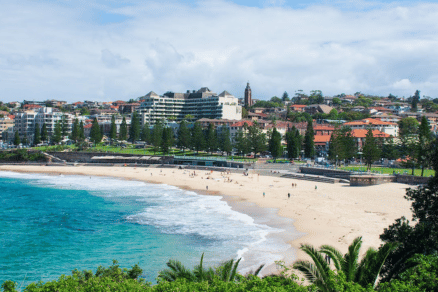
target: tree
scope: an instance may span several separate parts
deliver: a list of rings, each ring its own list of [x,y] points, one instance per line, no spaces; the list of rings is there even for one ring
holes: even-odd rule
[[[39,125],[37,122],[35,125],[34,137],[34,141],[33,142],[34,146],[35,146],[41,143],[41,137]]]
[[[430,158],[429,160],[430,145],[432,138],[429,123],[426,117],[424,116],[423,116],[419,127],[419,131],[417,159],[418,162],[421,166],[422,171],[421,172],[421,176],[423,176],[425,167],[429,164]]]
[[[275,162],[276,160],[276,159],[282,155],[283,151],[283,149],[281,143],[282,138],[280,133],[279,133],[275,127],[274,128],[271,137],[269,141],[269,150],[274,159]]]
[[[398,123],[399,127],[399,132],[400,136],[406,136],[416,134],[418,131],[419,124],[417,120],[416,119],[411,117],[401,119]]]
[[[49,135],[48,137],[48,132],[46,123],[43,123],[41,131],[41,140],[44,141],[48,141]]]
[[[331,271],[328,259],[332,259],[337,273],[342,272],[346,277],[346,282],[354,282],[359,284],[363,287],[371,285],[375,288],[383,265],[386,259],[391,252],[395,248],[395,244],[385,244],[378,250],[371,248],[367,250],[363,258],[359,263],[359,256],[362,243],[362,237],[357,237],[348,248],[348,252],[344,255],[337,249],[329,245],[322,245],[319,250],[310,245],[301,245],[300,249],[302,250],[312,258],[313,263],[306,261],[298,261],[292,266],[296,269],[300,271],[304,274],[308,281],[316,285],[321,291],[334,291]]]
[[[282,96],[282,100],[284,104],[285,101],[289,101],[290,99],[288,93],[285,91]]]
[[[79,124],[78,118],[77,120],[76,118],[73,124],[71,135],[71,139],[75,141],[75,142],[79,140],[79,131],[80,133]]]
[[[146,122],[143,127],[141,135],[141,140],[149,144],[151,143],[151,132],[149,124]]]
[[[365,142],[363,146],[362,153],[363,151],[363,157],[367,166],[367,170],[371,170],[371,167],[372,163],[380,158],[380,149],[378,145],[375,137],[373,136],[372,129],[368,129],[367,133],[365,137]]]
[[[18,145],[21,143],[20,138],[18,131],[15,131],[14,139],[13,141],[14,145],[18,146]]]
[[[402,291],[416,292],[427,291],[438,291],[438,254],[428,255],[417,254],[406,262],[409,268],[398,276],[398,278],[386,283],[379,284],[379,291],[383,292]]]
[[[56,121],[52,138],[52,141],[57,144],[61,142],[62,140],[62,126],[60,120]]]
[[[329,158],[334,161],[339,161],[352,158],[357,154],[357,149],[355,141],[352,135],[351,128],[347,127],[336,127],[332,134],[330,139],[329,150]]]
[[[289,158],[292,159],[298,158],[299,155],[301,150],[301,146],[302,138],[300,134],[298,129],[294,126],[286,133],[286,139],[288,155]]]
[[[244,155],[250,152],[251,148],[250,143],[249,145],[249,140],[247,137],[247,124],[245,124],[244,127],[244,129],[239,129],[236,134],[235,139],[235,147],[237,151],[243,155]]]
[[[126,141],[127,139],[127,126],[126,119],[127,118],[123,117],[122,122],[120,126],[119,133],[119,140]]]
[[[420,91],[418,90],[417,89],[413,97],[412,96],[412,100],[411,107],[413,111],[417,111],[418,107],[418,103],[420,102]]]
[[[394,224],[385,229],[383,234],[379,238],[385,242],[393,242],[398,244],[397,249],[388,257],[388,261],[384,268],[384,280],[388,281],[398,277],[402,272],[411,267],[409,264],[408,259],[417,254],[429,255],[438,253],[438,225],[435,223],[438,222],[438,139],[432,144],[433,154],[431,157],[431,162],[436,175],[430,179],[427,185],[413,189],[408,189],[405,196],[407,200],[412,201],[412,205],[411,209],[413,214],[412,223],[404,217],[397,219]]]
[[[68,123],[65,115],[62,115],[61,118],[61,126],[62,138],[66,137],[67,135],[68,137]]]
[[[397,145],[395,144],[394,139],[392,136],[384,142],[382,146],[382,157],[385,158],[392,160],[394,160],[400,157],[400,152]]]
[[[90,139],[95,145],[100,142],[101,142],[102,138],[101,130],[97,120],[97,118],[95,118],[92,123],[92,125],[90,133]]]
[[[116,119],[115,115],[112,115],[111,119],[111,123],[109,137],[112,140],[116,140],[117,138],[117,132]]]
[[[258,153],[266,150],[266,136],[260,129],[256,121],[254,124],[248,128],[247,138],[251,151],[254,152],[254,156]]]
[[[196,150],[197,153],[197,155],[199,151],[204,149],[205,145],[204,135],[202,129],[201,123],[197,121],[197,123],[196,121],[192,130],[192,145],[195,150]]]
[[[138,140],[140,139],[140,132],[141,128],[140,121],[138,114],[136,111],[134,111],[131,118],[131,125],[129,131],[129,140],[133,143]]]
[[[206,150],[210,152],[211,153],[216,150],[217,150],[217,135],[213,124],[211,123],[209,123],[208,128],[206,134]]]
[[[310,121],[308,121],[307,127],[304,139],[304,153],[305,157],[309,158],[313,158],[315,154],[314,141],[314,134],[313,127],[311,119]]]
[[[184,151],[185,149],[190,147],[191,137],[190,131],[188,127],[187,126],[187,122],[184,120],[183,119],[180,123],[180,124],[177,135],[178,135],[177,142],[178,147]]]
[[[80,121],[79,130],[79,139],[80,141],[84,141],[85,139],[85,135],[84,124],[82,120]]]
[[[155,124],[153,128],[152,135],[152,142],[154,154],[155,154],[155,152],[159,150],[162,145],[163,129],[163,125],[161,121],[159,119]]]
[[[228,156],[231,151],[232,151],[232,145],[230,136],[230,132],[229,127],[224,127],[226,126],[222,127],[220,143],[220,150],[227,153]]]
[[[163,154],[165,153],[169,153],[169,150],[173,145],[174,138],[173,131],[170,127],[165,127],[162,131],[161,152],[162,150]]]

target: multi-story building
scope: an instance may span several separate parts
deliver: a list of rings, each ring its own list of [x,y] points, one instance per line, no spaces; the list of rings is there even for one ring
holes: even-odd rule
[[[6,133],[9,128],[13,128],[14,124],[14,120],[8,117],[9,116],[5,116],[2,118],[0,118],[0,140],[3,140],[4,136],[3,137],[3,132],[5,132]]]
[[[67,131],[70,132],[72,128],[73,119],[71,115],[56,111],[49,107],[42,107],[35,111],[26,111],[18,112],[15,116],[14,131],[18,131],[21,139],[25,138],[29,141],[32,141],[35,130],[37,123],[41,130],[41,128],[45,123],[47,128],[48,134],[49,136],[53,134],[55,127],[57,121],[61,121],[63,116],[65,117],[65,121],[67,126]]]
[[[160,96],[152,91],[143,98],[140,106],[137,111],[140,112],[142,124],[147,123],[153,124],[160,120],[172,120],[181,121],[187,116],[191,116],[194,121],[202,118],[238,120],[242,119],[242,107],[238,105],[238,99],[232,95],[225,91],[218,95],[205,87],[197,91],[182,93],[174,93],[170,92]]]

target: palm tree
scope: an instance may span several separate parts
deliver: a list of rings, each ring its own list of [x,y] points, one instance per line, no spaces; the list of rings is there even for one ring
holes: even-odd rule
[[[176,260],[169,260],[166,264],[169,268],[159,272],[158,279],[171,282],[179,278],[183,278],[190,282],[199,282],[206,281],[211,282],[216,277],[225,282],[230,282],[238,280],[239,276],[237,272],[237,269],[241,259],[236,260],[232,259],[223,263],[215,268],[210,267],[205,269],[203,265],[204,252],[201,257],[200,264],[194,267],[193,271],[187,268],[180,262]],[[261,265],[256,271],[253,275],[257,276],[258,274],[265,265]]]
[[[345,274],[347,282],[354,282],[359,284],[364,287],[371,283],[375,289],[377,283],[379,274],[384,263],[388,255],[393,251],[396,246],[388,243],[384,245],[378,250],[371,248],[367,250],[363,258],[359,263],[359,255],[362,242],[362,237],[357,237],[348,248],[348,252],[344,255],[337,249],[329,245],[322,245],[319,251],[310,245],[302,245],[301,249],[311,257],[314,262],[304,261],[297,261],[293,267],[302,272],[309,282],[313,283],[323,291],[331,291],[330,284],[330,260],[332,258],[336,271],[341,271]]]

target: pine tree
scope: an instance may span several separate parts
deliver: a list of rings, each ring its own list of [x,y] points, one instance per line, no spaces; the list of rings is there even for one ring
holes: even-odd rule
[[[248,128],[248,132],[247,136],[248,142],[252,151],[255,155],[258,153],[266,150],[266,142],[267,144],[266,138],[266,134],[262,133],[256,121],[253,125]]]
[[[84,124],[82,120],[80,121],[79,130],[79,140],[83,141],[84,139],[85,141],[85,133]]]
[[[282,148],[281,142],[282,138],[280,133],[279,133],[275,127],[274,128],[269,141],[269,150],[274,159],[275,162],[276,160],[276,159],[282,155],[283,151],[283,146]]]
[[[117,129],[116,122],[115,124],[116,119],[115,115],[112,115],[111,119],[111,123],[109,137],[112,140],[116,140],[117,138]]]
[[[68,137],[68,125],[67,120],[65,115],[62,115],[61,118],[61,128],[62,138],[66,137],[67,135]]]
[[[148,123],[146,122],[143,127],[142,130],[141,136],[141,140],[149,144],[151,143],[151,131]]]
[[[39,125],[37,122],[35,125],[34,137],[34,141],[33,142],[34,146],[35,146],[41,143],[41,137]]]
[[[161,150],[163,153],[169,153],[169,150],[173,145],[174,138],[173,131],[170,127],[165,127],[162,132]]]
[[[43,123],[41,131],[41,140],[45,142],[47,142],[49,137],[48,134],[47,126],[46,123]]]
[[[298,158],[299,154],[301,150],[301,134],[300,136],[299,131],[294,125],[286,134],[286,139],[288,155],[289,158],[292,159]]]
[[[71,139],[76,142],[77,141],[79,140],[79,135],[80,131],[79,127],[79,123],[78,119],[75,119],[74,123],[73,124],[71,136]]]
[[[312,120],[309,120],[308,122],[306,131],[304,139],[304,154],[306,158],[313,158],[315,154],[314,141],[314,133],[313,129]]]
[[[231,151],[232,151],[232,145],[230,137],[230,132],[229,127],[223,126],[222,129],[221,133],[220,146],[220,150],[227,153],[228,156]]]
[[[18,146],[18,145],[21,143],[20,138],[18,131],[15,131],[14,139],[13,141],[14,145]]]
[[[282,96],[282,100],[283,102],[291,100],[290,99],[288,93],[285,91]]]
[[[97,120],[97,118],[95,118],[92,123],[92,125],[90,133],[90,140],[95,144],[99,143],[101,141],[102,137],[101,130]]]
[[[161,121],[157,121],[154,126],[153,128],[152,135],[152,145],[154,146],[153,149],[154,153],[159,150],[162,145],[163,127],[163,125]]]
[[[248,141],[246,132],[245,132],[241,129],[239,129],[236,134],[235,139],[235,147],[239,153],[244,155],[250,152],[250,146]]]
[[[179,127],[178,132],[178,138],[177,143],[178,147],[184,151],[185,149],[190,147],[191,134],[189,129],[187,126],[187,122],[184,120],[182,120]]]
[[[61,142],[62,140],[62,128],[60,120],[56,121],[52,138],[52,141],[57,144]]]
[[[375,137],[373,136],[372,129],[368,129],[368,131],[365,138],[365,142],[362,150],[364,159],[367,166],[367,170],[371,170],[371,167],[372,163],[380,158],[380,150],[378,146],[378,144]]]
[[[127,125],[125,117],[123,117],[122,122],[120,126],[119,135],[119,140],[125,141],[126,139],[127,141]]]
[[[432,136],[429,123],[426,117],[424,116],[423,115],[419,129],[418,149],[417,156],[417,160],[421,167],[422,168],[421,175],[422,177],[424,174],[424,170],[427,165],[429,165],[430,157],[429,158],[430,154],[431,147],[430,147],[432,140]]]
[[[217,150],[217,145],[216,132],[213,124],[211,123],[209,123],[208,128],[206,134],[206,150],[210,152],[211,153],[215,150]]]
[[[418,90],[417,89],[413,97],[412,98],[412,109],[413,111],[417,111],[418,107],[418,103],[420,102],[420,91]]]
[[[205,145],[205,143],[203,131],[200,122],[195,122],[194,126],[192,130],[192,146],[196,151],[198,155],[199,151],[204,149]]]
[[[140,121],[138,114],[135,110],[132,115],[131,121],[131,125],[129,131],[129,140],[133,143],[138,140],[140,139],[140,132],[141,128]]]

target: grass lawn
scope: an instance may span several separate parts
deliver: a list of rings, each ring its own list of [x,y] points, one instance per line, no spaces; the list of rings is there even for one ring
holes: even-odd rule
[[[412,169],[403,168],[399,168],[377,167],[372,167],[370,171],[376,173],[389,174],[393,174],[393,172],[400,174],[406,174],[410,175],[412,173]],[[366,172],[366,166],[349,166],[345,167],[341,167],[340,169],[346,170],[357,171],[361,171]],[[432,175],[435,175],[435,171],[430,169],[425,169],[424,172],[424,176],[428,177]],[[415,169],[414,174],[416,176],[421,176],[421,169]]]
[[[168,154],[164,154],[160,151],[154,152],[152,146],[146,146],[146,148],[141,148],[137,149],[133,146],[128,144],[125,148],[114,146],[109,146],[99,145],[87,149],[86,152],[108,152],[116,154],[146,155],[149,156],[155,155],[160,156],[164,155],[179,156],[189,156],[204,158],[226,158],[227,160],[239,162],[248,162],[250,163],[258,160],[239,156],[223,156],[216,154],[212,154],[205,152],[201,151],[197,154],[196,151],[188,150],[183,151],[179,149],[174,148],[170,150]],[[47,152],[54,151],[62,151],[68,149],[73,150],[73,151],[78,149],[75,145],[63,146],[65,145],[57,145],[55,146],[48,146],[34,147],[33,149],[39,150]]]

